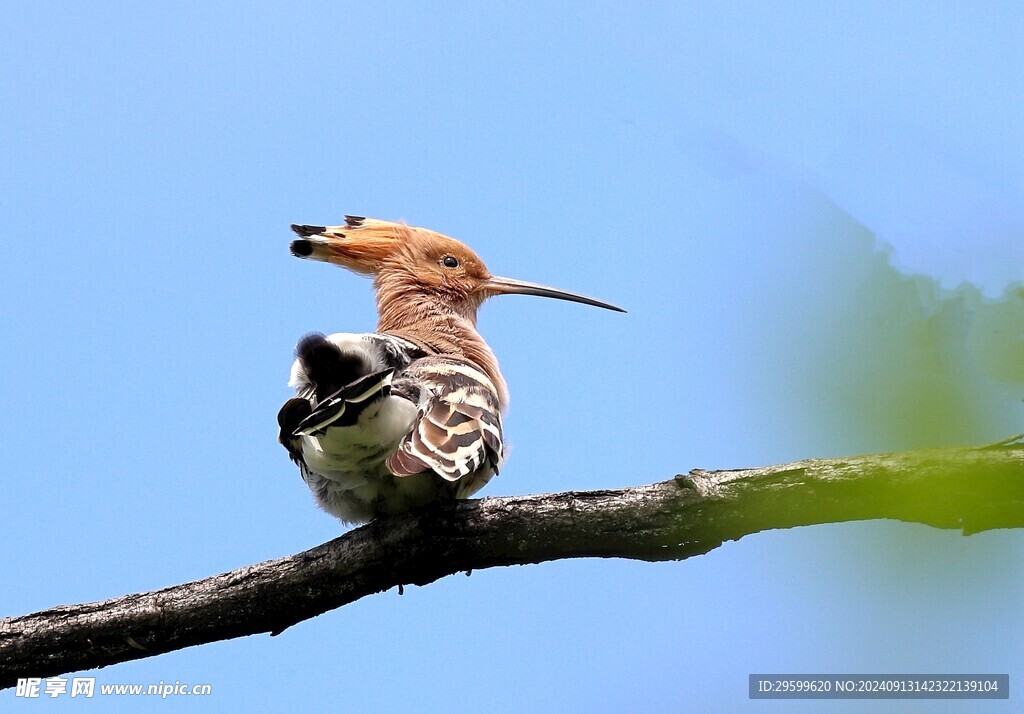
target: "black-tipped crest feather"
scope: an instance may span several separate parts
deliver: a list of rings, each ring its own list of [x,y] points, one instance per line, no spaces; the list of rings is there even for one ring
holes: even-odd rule
[[[297,234],[303,237],[307,237],[321,234],[326,231],[326,226],[320,226],[301,224],[291,224],[291,229]]]

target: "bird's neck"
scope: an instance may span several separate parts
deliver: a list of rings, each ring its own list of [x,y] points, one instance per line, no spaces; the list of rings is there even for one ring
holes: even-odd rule
[[[457,356],[469,361],[482,370],[495,385],[500,406],[504,409],[508,401],[507,387],[501,374],[496,356],[476,329],[476,304],[462,305],[451,304],[442,297],[414,289],[396,290],[391,286],[378,284],[377,289],[379,321],[378,332],[396,335],[409,341],[432,353]]]

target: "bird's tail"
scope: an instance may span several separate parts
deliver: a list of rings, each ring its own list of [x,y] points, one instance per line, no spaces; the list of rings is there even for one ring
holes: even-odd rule
[[[331,426],[346,426],[354,424],[364,409],[378,399],[390,395],[393,369],[375,369],[368,353],[358,349],[344,349],[320,333],[312,333],[301,339],[296,349],[301,376],[300,397],[287,402],[279,415],[280,439],[288,448],[296,437],[311,434]]]
[[[313,402],[323,402],[341,389],[373,371],[369,357],[362,350],[348,349],[344,350],[321,333],[311,333],[301,339],[296,348],[296,355],[307,380],[312,390]]]
[[[294,431],[296,436],[305,436],[312,435],[325,429],[330,426],[350,426],[356,423],[363,410],[378,399],[389,396],[391,392],[391,386],[394,370],[389,368],[368,374],[343,387],[317,404],[310,414],[297,425]]]

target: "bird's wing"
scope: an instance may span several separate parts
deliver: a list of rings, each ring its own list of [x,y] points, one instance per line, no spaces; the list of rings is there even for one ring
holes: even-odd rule
[[[491,381],[484,373],[467,361],[451,357],[431,356],[414,361],[401,377],[419,384],[424,396],[419,413],[411,429],[387,462],[391,472],[399,477],[433,471],[448,481],[457,481],[471,474],[488,478],[500,468],[503,454],[501,417],[496,389]],[[483,486],[484,481],[471,490]]]
[[[303,437],[311,437],[331,427],[338,429],[354,425],[367,407],[390,394],[393,375],[423,353],[419,348],[405,340],[390,335],[337,333],[326,337],[319,333],[313,333],[301,339],[296,349],[296,359],[292,367],[290,383],[296,389],[298,396],[287,401],[278,414],[279,440],[297,463],[303,463]],[[387,426],[392,431],[397,427],[388,422]]]
[[[357,379],[316,404],[315,408],[295,427],[293,433],[297,436],[310,436],[331,426],[350,426],[356,423],[360,415],[366,407],[378,399],[390,395],[394,369],[388,369],[371,373]]]
[[[299,396],[307,398],[316,403],[325,400],[340,389],[371,373],[391,369],[399,371],[406,367],[415,359],[426,354],[418,346],[400,337],[375,333],[358,334],[336,333],[325,337],[322,333],[310,333],[301,339],[296,348],[296,358],[292,367],[289,385],[294,387]]]

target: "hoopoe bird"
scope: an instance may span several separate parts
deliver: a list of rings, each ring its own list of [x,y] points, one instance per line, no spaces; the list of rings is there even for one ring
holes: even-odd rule
[[[486,298],[501,294],[525,294],[552,297],[624,312],[621,308],[584,296],[531,283],[491,275],[480,258],[463,243],[427,229],[347,215],[343,226],[291,225],[299,237],[290,244],[296,257],[332,263],[374,278],[379,321],[375,334],[310,334],[299,340],[289,382],[298,395],[285,403],[279,414],[280,439],[321,508],[348,523],[364,522],[445,499],[466,498],[480,490],[501,468],[504,456],[502,417],[509,395],[494,353],[476,330],[477,310]]]

